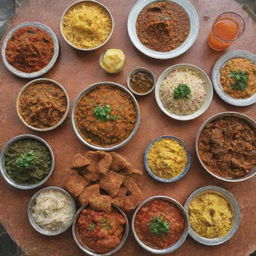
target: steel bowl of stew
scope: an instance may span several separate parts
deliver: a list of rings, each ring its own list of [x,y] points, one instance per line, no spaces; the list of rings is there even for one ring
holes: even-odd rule
[[[103,211],[97,211],[92,209],[88,207],[81,207],[77,212],[72,227],[72,231],[73,237],[76,243],[81,250],[87,254],[93,256],[109,256],[114,254],[120,250],[125,243],[128,236],[129,230],[129,223],[127,218],[124,212],[117,206],[113,206],[112,210],[108,213]]]
[[[18,77],[32,79],[43,75],[49,71],[54,65],[58,57],[59,53],[59,43],[56,34],[47,26],[41,23],[37,22],[26,22],[18,25],[13,28],[9,31],[4,39],[1,50],[2,58],[4,64],[9,71]]]
[[[135,98],[129,90],[119,84],[111,82],[101,82],[90,85],[82,91],[75,101],[72,111],[72,121],[73,129],[78,138],[87,146],[95,150],[111,151],[120,148],[130,141],[137,131],[140,123],[140,113],[139,106]]]
[[[147,199],[141,203],[134,213],[132,219],[132,228],[133,234],[136,240],[141,247],[146,250],[152,253],[157,254],[165,254],[170,253],[178,249],[184,242],[188,234],[188,217],[183,207],[179,202],[172,198],[165,196],[154,196]]]
[[[198,131],[195,144],[197,156],[203,168],[212,176],[220,180],[228,182],[239,182],[247,180],[256,175],[256,122],[248,116],[237,112],[223,112],[212,116],[202,124]]]

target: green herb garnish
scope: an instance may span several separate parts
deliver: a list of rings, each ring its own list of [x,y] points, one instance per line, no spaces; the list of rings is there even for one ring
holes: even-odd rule
[[[229,75],[229,77],[234,78],[235,82],[232,84],[232,88],[235,90],[237,90],[244,91],[246,88],[248,84],[248,75],[247,73],[240,70],[236,71],[231,71]]]
[[[188,99],[190,94],[191,94],[191,90],[188,86],[187,84],[179,84],[174,90],[174,96],[173,94],[174,99]]]
[[[160,235],[165,234],[170,232],[170,227],[168,222],[164,220],[164,218],[160,216],[154,216],[150,222],[148,224],[150,232],[155,235]]]
[[[111,226],[111,225],[108,219],[104,218],[102,218],[100,222],[101,222],[101,223],[100,227],[106,229],[108,232],[110,230]]]
[[[91,223],[88,227],[88,230],[91,231],[94,229],[95,225],[96,224]]]
[[[31,167],[35,159],[35,155],[33,150],[30,151],[19,156],[16,160],[16,166],[19,168],[24,168],[26,169]]]
[[[103,121],[108,121],[115,120],[119,118],[119,116],[112,116],[110,113],[112,109],[110,105],[106,104],[106,105],[104,108],[100,103],[94,110],[93,112],[95,116],[96,116],[98,120]]]

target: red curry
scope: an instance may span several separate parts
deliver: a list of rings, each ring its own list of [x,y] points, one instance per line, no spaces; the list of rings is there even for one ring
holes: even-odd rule
[[[6,58],[9,63],[14,67],[19,70],[23,72],[30,73],[41,70],[43,68],[50,62],[53,56],[54,52],[54,45],[53,41],[51,37],[48,33],[41,29],[34,27],[23,27],[14,32],[12,36],[9,40],[6,47]]]
[[[78,233],[81,240],[86,246],[93,250],[97,253],[106,253],[116,248],[120,243],[122,239],[125,227],[126,221],[123,215],[116,210],[111,211],[113,212],[108,213],[101,211],[97,211],[89,209],[84,209],[80,214],[76,224]]]
[[[160,199],[156,199],[149,202],[142,207],[138,212],[135,218],[135,229],[138,236],[141,241],[146,245],[152,248],[163,249],[169,247],[173,244],[177,242],[181,236],[185,227],[185,221],[183,216],[180,210],[173,204],[165,200]],[[152,228],[152,224],[155,218],[161,219],[165,225],[169,228],[164,232],[161,233],[151,232],[155,230]]]

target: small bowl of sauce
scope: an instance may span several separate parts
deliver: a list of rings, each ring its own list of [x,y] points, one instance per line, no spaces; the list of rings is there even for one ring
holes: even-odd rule
[[[143,96],[147,95],[153,91],[155,87],[156,82],[156,78],[152,71],[149,70],[149,69],[142,67],[134,69],[128,76],[127,81],[128,89],[134,94],[139,96]]]

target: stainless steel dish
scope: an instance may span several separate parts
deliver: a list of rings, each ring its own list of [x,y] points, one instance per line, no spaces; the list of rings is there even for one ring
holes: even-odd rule
[[[191,163],[191,155],[188,148],[184,142],[180,139],[176,137],[172,136],[160,136],[154,140],[148,145],[144,154],[144,163],[146,170],[151,177],[156,180],[161,182],[168,183],[175,182],[179,180],[185,176],[189,170]],[[177,176],[169,179],[165,179],[161,178],[153,173],[149,166],[148,161],[148,154],[150,149],[155,142],[160,140],[163,139],[169,139],[167,138],[177,141],[185,150],[187,155],[187,159],[188,159],[185,167],[183,171]]]
[[[29,202],[28,207],[28,218],[31,225],[36,231],[44,235],[49,236],[53,236],[58,235],[65,232],[72,224],[74,220],[76,212],[76,205],[74,200],[70,194],[65,190],[59,187],[55,186],[49,186],[44,188],[43,188],[36,192],[32,197]],[[73,216],[71,221],[66,226],[61,229],[57,231],[49,231],[42,228],[36,223],[33,217],[33,208],[36,203],[36,199],[41,192],[45,191],[48,190],[54,190],[59,191],[66,195],[70,200],[71,204],[73,208]]]
[[[78,1],[74,3],[73,3],[66,8],[62,15],[60,22],[60,29],[62,37],[63,37],[67,44],[68,44],[72,47],[78,50],[85,51],[90,51],[95,50],[101,47],[106,44],[109,40],[113,32],[114,28],[114,20],[112,15],[108,8],[106,6],[99,2],[94,0],[81,0],[83,1]],[[62,26],[63,20],[63,19],[65,15],[69,10],[71,8],[78,4],[82,3],[85,2],[91,2],[99,5],[103,7],[108,13],[111,19],[112,24],[112,28],[110,33],[107,39],[101,44],[96,47],[92,48],[84,49],[86,48],[81,48],[77,47],[71,43],[71,42],[67,40],[63,32]]]
[[[122,147],[129,142],[136,133],[139,127],[140,121],[140,111],[139,106],[137,101],[131,92],[127,89],[121,85],[113,82],[105,81],[107,82],[99,82],[91,85],[82,91],[76,99],[73,106],[71,118],[72,118],[72,123],[73,129],[76,135],[82,143],[83,143],[87,146],[95,150],[112,151]],[[135,107],[137,114],[137,118],[135,126],[132,132],[131,133],[125,140],[118,144],[107,147],[104,147],[91,144],[84,139],[80,134],[78,129],[76,126],[75,116],[75,112],[76,106],[80,100],[85,94],[94,89],[102,85],[109,85],[114,86],[123,91],[128,95],[130,96],[133,103]]]
[[[203,162],[199,154],[198,146],[199,138],[205,126],[210,122],[221,117],[225,117],[228,116],[232,117],[236,117],[240,118],[244,120],[250,124],[256,129],[256,122],[248,116],[237,112],[223,112],[212,116],[203,123],[199,129],[197,134],[195,143],[196,151],[197,156],[200,162],[203,167],[209,174],[218,179],[223,181],[230,182],[239,182],[247,180],[251,178],[256,175],[256,165],[255,168],[253,170],[244,176],[240,178],[228,178],[219,176],[210,171]]]
[[[128,19],[127,26],[129,37],[133,44],[139,51],[148,56],[157,59],[169,59],[174,58],[182,54],[188,50],[192,46],[196,39],[199,31],[199,19],[196,11],[193,5],[187,0],[166,0],[168,1],[176,3],[182,7],[187,13],[190,20],[190,30],[189,34],[187,38],[182,45],[175,49],[168,52],[161,52],[153,50],[149,48],[142,44],[137,35],[136,28],[136,24],[138,16],[144,7],[158,0],[140,0],[135,3],[130,12]]]
[[[138,67],[140,68],[137,68],[130,72],[127,78],[127,85],[130,91],[134,94],[140,96],[144,96],[150,94],[155,88],[156,82],[156,78],[153,72],[148,69],[143,67]],[[138,72],[141,72],[139,71],[144,72],[145,72],[152,76],[153,80],[153,85],[151,89],[147,92],[143,93],[139,93],[134,90],[131,86],[130,84],[130,80],[132,75]]]
[[[58,57],[59,53],[59,43],[57,37],[53,31],[47,26],[38,22],[27,22],[20,24],[11,29],[7,34],[4,39],[1,50],[2,58],[4,64],[9,71],[15,75],[22,78],[26,78],[30,79],[38,77],[43,75],[49,71],[54,65]],[[38,71],[30,73],[27,73],[19,70],[14,67],[7,61],[6,56],[6,49],[8,41],[12,36],[13,33],[19,29],[25,27],[35,27],[39,29],[41,29],[47,32],[51,37],[53,41],[54,45],[54,52],[53,56],[51,60],[45,67]]]
[[[41,78],[30,81],[29,83],[28,83],[23,87],[22,88],[19,93],[16,102],[16,111],[19,118],[22,122],[24,125],[33,130],[41,132],[44,131],[49,131],[54,129],[60,126],[65,120],[67,116],[69,109],[70,104],[68,95],[65,89],[62,85],[55,81],[51,79],[44,78]],[[41,82],[49,82],[60,88],[64,93],[66,98],[67,103],[66,110],[63,116],[59,122],[55,125],[51,127],[45,128],[39,128],[32,126],[25,121],[21,115],[19,111],[19,99],[24,90],[31,85],[38,83],[40,83]]]
[[[225,93],[222,86],[220,82],[220,72],[221,70],[230,59],[237,58],[244,58],[249,60],[255,64],[256,64],[256,55],[244,50],[234,50],[228,52],[224,55],[219,58],[215,64],[212,71],[212,79],[214,88],[216,92],[221,99],[227,103],[235,106],[239,106],[241,107],[250,105],[256,103],[256,93],[250,97],[245,99],[237,99],[232,97]]]
[[[6,182],[12,186],[19,189],[26,190],[30,189],[34,189],[41,186],[42,185],[49,179],[53,172],[55,164],[55,160],[53,152],[51,148],[47,142],[41,138],[35,135],[29,134],[23,134],[13,138],[7,142],[2,150],[1,154],[0,163],[0,167],[1,173]],[[51,161],[52,159],[51,167],[49,173],[43,180],[36,184],[30,185],[25,185],[16,183],[15,181],[10,178],[6,170],[5,165],[5,153],[10,145],[15,142],[24,139],[33,139],[38,141],[45,145],[49,151],[51,155]]]
[[[132,222],[131,225],[133,234],[137,242],[142,248],[151,253],[156,254],[166,254],[171,253],[178,249],[185,241],[188,234],[188,230],[189,226],[188,216],[185,210],[181,204],[179,202],[172,198],[165,196],[154,196],[147,199],[140,204],[135,211],[132,218]],[[146,245],[141,241],[137,235],[135,228],[135,221],[136,215],[141,208],[143,206],[147,203],[156,199],[160,199],[168,201],[173,204],[176,205],[181,212],[184,218],[185,222],[185,227],[183,232],[181,236],[177,242],[169,247],[164,249],[155,249],[150,247]]]
[[[234,235],[238,228],[240,223],[240,211],[239,206],[234,196],[228,191],[220,187],[214,186],[206,186],[198,189],[191,194],[186,201],[184,207],[188,215],[189,215],[189,206],[193,199],[194,199],[198,196],[204,193],[211,192],[213,192],[220,195],[226,199],[229,203],[231,207],[233,214],[232,227],[230,231],[223,237],[211,239],[207,238],[201,236],[197,233],[189,226],[188,234],[196,241],[200,243],[205,245],[212,246],[219,245],[224,243],[231,239]]]
[[[177,64],[172,66],[171,66],[163,71],[161,75],[159,77],[156,84],[155,91],[155,98],[158,105],[161,110],[168,116],[174,119],[182,121],[186,121],[194,119],[198,117],[204,113],[207,110],[211,103],[213,95],[213,90],[212,83],[210,79],[206,73],[200,68],[194,65],[190,64]],[[160,98],[160,86],[163,80],[165,80],[168,75],[173,71],[175,70],[179,70],[182,69],[187,69],[195,72],[200,75],[200,76],[205,82],[206,98],[204,102],[200,108],[195,112],[189,115],[186,115],[182,116],[169,112],[164,106]]]
[[[76,229],[76,223],[81,211],[86,207],[81,207],[77,212],[75,218],[73,222],[72,228],[72,232],[73,238],[75,241],[77,245],[82,251],[88,255],[93,256],[109,256],[113,255],[121,249],[124,245],[128,236],[129,230],[129,224],[128,219],[124,212],[118,207],[116,206],[112,206],[121,213],[124,217],[126,221],[125,228],[124,232],[123,237],[120,243],[116,248],[109,252],[101,254],[97,253],[93,250],[89,248],[85,245],[82,242],[79,237],[79,235]]]

